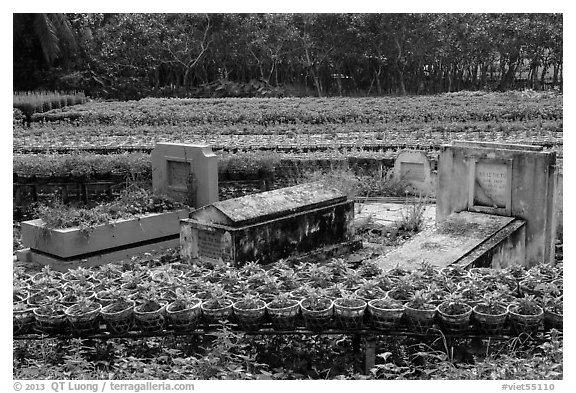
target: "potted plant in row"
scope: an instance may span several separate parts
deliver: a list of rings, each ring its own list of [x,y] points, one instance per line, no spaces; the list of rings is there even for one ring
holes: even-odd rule
[[[368,302],[368,309],[372,326],[376,329],[383,330],[389,330],[398,327],[404,314],[404,305],[400,302],[390,298],[385,298],[383,299],[373,299]]]
[[[306,297],[300,301],[300,306],[305,326],[310,330],[317,331],[327,330],[331,325],[333,313],[333,302],[330,298],[323,296],[317,291],[310,291]]]
[[[282,331],[283,330],[292,330],[295,328],[298,315],[300,308],[300,304],[298,300],[290,298],[287,293],[281,293],[265,306],[271,320],[274,330]]]
[[[518,334],[524,333],[529,334],[536,333],[542,323],[544,316],[544,311],[541,306],[539,306],[532,295],[528,295],[509,305],[508,308],[509,317],[512,329]]]
[[[258,330],[264,318],[266,309],[266,305],[265,301],[260,299],[253,295],[247,294],[240,300],[233,303],[233,311],[237,321],[242,329],[250,331],[254,330]]]
[[[188,331],[193,330],[196,328],[201,317],[201,308],[200,308],[202,301],[191,294],[186,292],[181,288],[176,288],[175,293],[176,299],[166,306],[166,313],[169,324],[174,330],[181,331]]]
[[[346,329],[356,329],[361,328],[367,304],[365,300],[357,298],[352,295],[348,295],[343,297],[335,299],[333,303],[334,307],[334,313],[336,321],[339,327]]]
[[[65,314],[73,334],[82,336],[83,335],[93,334],[99,330],[99,321],[100,313],[102,308],[101,304],[87,298],[83,298],[75,304],[69,307],[65,310]]]
[[[427,331],[433,324],[436,314],[436,310],[437,306],[430,302],[429,295],[423,289],[415,292],[413,299],[406,303],[404,312],[410,329],[414,331],[422,333]]]
[[[35,318],[35,328],[41,333],[51,334],[66,333],[66,315],[65,313],[66,307],[58,303],[47,303],[33,309],[33,311]]]
[[[479,332],[484,334],[493,335],[500,334],[504,328],[507,320],[508,314],[507,307],[500,303],[497,294],[489,294],[484,297],[483,301],[474,306],[472,312],[472,318]]]
[[[136,326],[145,332],[157,332],[163,330],[165,323],[165,314],[166,302],[162,300],[161,296],[157,288],[153,285],[145,285],[142,290],[141,297],[136,300],[137,304],[134,308],[134,317]]]
[[[109,291],[108,293],[112,298],[101,310],[101,315],[103,320],[106,324],[107,329],[112,333],[117,334],[123,334],[127,332],[132,328],[134,321],[134,313],[135,301],[130,299],[123,293],[119,291]]]
[[[29,333],[34,325],[35,317],[33,312],[33,308],[24,301],[20,301],[13,303],[13,335],[20,335]]]
[[[231,299],[227,298],[225,293],[222,289],[216,288],[212,290],[212,292],[207,299],[202,302],[201,308],[204,319],[207,324],[214,324],[223,321],[230,320],[233,314],[233,302]]]
[[[461,296],[455,295],[451,295],[445,301],[438,305],[438,315],[442,329],[446,330],[449,333],[461,333],[466,331],[469,329],[470,319],[472,312],[472,307],[463,300]]]
[[[563,330],[563,302],[562,297],[549,294],[547,294],[543,297],[542,302],[544,310],[544,325],[546,329],[554,328],[558,330]]]

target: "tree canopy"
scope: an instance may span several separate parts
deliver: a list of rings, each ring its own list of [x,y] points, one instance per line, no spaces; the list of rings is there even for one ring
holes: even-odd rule
[[[243,95],[268,93],[297,95],[428,94],[466,89],[508,89],[521,87],[542,88],[561,85],[562,75],[563,18],[561,14],[14,14],[14,90],[51,89],[81,89],[92,95],[124,99],[154,96]]]

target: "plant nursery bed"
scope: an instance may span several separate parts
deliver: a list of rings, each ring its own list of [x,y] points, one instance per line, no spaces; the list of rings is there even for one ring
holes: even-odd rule
[[[180,219],[188,218],[188,209],[181,209],[173,211],[149,214],[129,219],[123,219],[93,227],[89,232],[83,231],[78,227],[58,229],[45,228],[43,220],[39,219],[21,222],[22,240],[24,247],[28,247],[31,251],[65,261],[84,258],[104,253],[108,253],[152,243],[178,239],[180,227]]]

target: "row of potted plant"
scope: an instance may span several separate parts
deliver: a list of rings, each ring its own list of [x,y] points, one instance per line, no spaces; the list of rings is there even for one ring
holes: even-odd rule
[[[238,269],[222,267],[212,268],[174,263],[151,269],[137,265],[109,265],[94,269],[79,268],[63,274],[46,269],[30,277],[22,271],[14,271],[14,330],[19,333],[29,330],[34,323],[41,330],[53,331],[46,321],[50,315],[55,315],[61,326],[66,318],[70,326],[79,333],[99,329],[98,315],[105,321],[108,329],[117,333],[132,328],[132,318],[137,322],[136,327],[145,330],[159,330],[167,323],[177,328],[192,328],[201,320],[210,323],[233,316],[244,329],[256,326],[267,316],[273,322],[276,316],[290,317],[293,323],[300,312],[306,326],[316,330],[325,328],[336,322],[339,327],[352,328],[369,324],[376,328],[389,328],[404,321],[405,326],[421,331],[437,321],[448,331],[468,330],[472,314],[477,324],[490,318],[484,315],[499,315],[490,327],[483,329],[487,334],[501,331],[508,319],[518,331],[522,330],[515,315],[528,310],[538,316],[538,321],[529,326],[538,326],[546,315],[547,326],[562,327],[562,266],[540,266],[528,270],[512,268],[501,271],[486,269],[472,269],[468,271],[458,268],[435,269],[426,263],[411,273],[397,268],[384,273],[372,263],[364,263],[357,269],[352,269],[343,260],[334,260],[325,266],[301,265],[295,268],[279,263],[267,270],[256,264],[248,264]],[[89,324],[81,317],[85,314],[94,317]],[[465,315],[464,321],[453,321],[456,315]]]

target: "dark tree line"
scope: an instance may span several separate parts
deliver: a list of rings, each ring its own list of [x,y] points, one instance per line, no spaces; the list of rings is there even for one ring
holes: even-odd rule
[[[118,98],[136,98],[152,95],[193,95],[211,88],[215,94],[228,83],[251,84],[263,91],[281,91],[287,94],[329,95],[362,94],[427,94],[468,89],[508,89],[526,87],[538,89],[562,85],[563,18],[561,14],[14,14],[14,90],[49,89],[84,89],[90,94]]]

